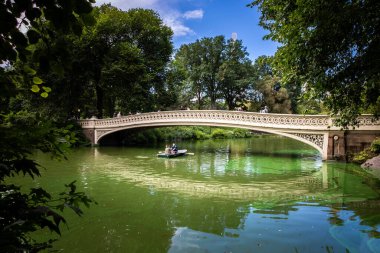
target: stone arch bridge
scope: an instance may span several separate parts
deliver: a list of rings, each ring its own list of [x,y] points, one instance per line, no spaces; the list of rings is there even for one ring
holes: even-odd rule
[[[212,126],[241,128],[280,135],[295,139],[310,145],[320,152],[323,160],[340,159],[345,159],[348,152],[357,152],[362,150],[370,145],[374,138],[380,136],[380,120],[376,120],[370,115],[364,115],[359,117],[359,127],[353,129],[343,130],[339,127],[334,126],[334,119],[326,115],[303,115],[283,114],[261,113],[234,111],[210,110],[188,110],[184,111],[168,111],[145,113],[114,118],[102,119],[90,119],[80,120],[79,122],[87,138],[91,141],[92,145],[98,145],[100,140],[104,137],[112,133],[128,129],[152,127],[175,126]]]

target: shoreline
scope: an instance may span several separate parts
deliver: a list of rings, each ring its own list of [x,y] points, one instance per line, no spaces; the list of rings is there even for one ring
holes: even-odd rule
[[[376,177],[380,179],[380,155],[378,155],[374,157],[370,159],[369,159],[361,165],[361,168],[365,169],[368,172]]]

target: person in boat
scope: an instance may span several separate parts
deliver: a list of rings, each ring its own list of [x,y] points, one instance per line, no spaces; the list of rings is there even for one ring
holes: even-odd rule
[[[171,153],[171,149],[170,149],[169,145],[166,145],[165,152],[165,154],[170,154]]]
[[[171,148],[172,153],[174,153],[174,154],[178,152],[178,148],[174,142]]]

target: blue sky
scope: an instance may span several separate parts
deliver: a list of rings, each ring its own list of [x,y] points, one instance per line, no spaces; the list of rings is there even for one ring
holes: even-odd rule
[[[191,43],[204,37],[213,37],[219,35],[223,35],[227,38],[231,38],[232,33],[237,33],[237,38],[242,41],[248,52],[252,61],[261,55],[273,55],[277,49],[278,44],[271,41],[262,39],[264,35],[269,33],[258,25],[260,13],[256,8],[251,8],[245,7],[251,0],[98,0],[97,5],[104,3],[109,3],[123,10],[127,10],[131,8],[145,8],[152,9],[159,13],[165,24],[172,28],[174,33],[173,40],[175,48],[179,48],[183,44]]]

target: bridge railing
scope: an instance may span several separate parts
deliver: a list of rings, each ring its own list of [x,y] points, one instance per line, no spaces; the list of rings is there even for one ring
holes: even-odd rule
[[[283,129],[331,130],[340,130],[340,128],[333,125],[333,119],[327,115],[306,115],[284,114],[261,113],[234,111],[210,110],[187,110],[185,111],[167,111],[144,113],[119,117],[103,119],[94,119],[80,120],[79,123],[83,128],[112,128],[136,124],[140,124],[147,125],[159,122],[165,122],[172,125],[177,123],[182,124],[201,123],[205,124],[210,123],[217,123],[221,125],[252,126],[272,128]],[[369,130],[375,129],[380,130],[380,120],[374,121],[372,115],[364,115],[359,117],[360,129]]]

